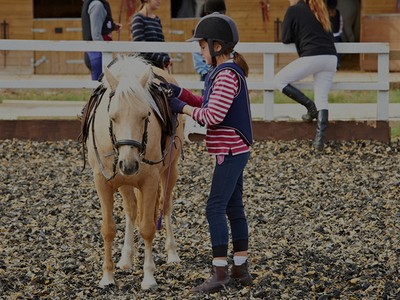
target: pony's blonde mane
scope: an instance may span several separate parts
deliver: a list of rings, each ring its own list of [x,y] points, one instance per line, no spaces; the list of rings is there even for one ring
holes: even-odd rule
[[[118,86],[115,92],[115,96],[125,100],[129,105],[135,104],[132,101],[126,101],[131,99],[140,99],[144,104],[149,105],[151,97],[150,90],[150,86],[154,78],[154,74],[148,63],[142,58],[138,56],[118,55],[115,63],[110,66],[109,70],[118,81]],[[144,87],[141,83],[142,76],[148,76],[148,79]],[[107,80],[103,80],[104,87],[110,88],[109,84]]]

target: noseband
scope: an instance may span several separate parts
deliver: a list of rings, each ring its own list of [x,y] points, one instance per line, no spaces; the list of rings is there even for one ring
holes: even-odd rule
[[[114,151],[114,170],[115,168],[119,154],[119,148],[122,146],[129,146],[132,148],[137,148],[139,151],[139,157],[144,158],[146,151],[148,139],[148,130],[149,118],[151,114],[149,111],[147,116],[144,121],[144,129],[141,142],[135,140],[129,139],[125,139],[117,140],[114,133],[113,128],[113,124],[110,118],[109,129],[109,133]],[[115,94],[115,91],[111,91],[109,97],[109,101],[107,111],[109,111],[110,106],[112,98]],[[143,161],[146,162],[146,160]]]
[[[144,130],[141,143],[135,140],[128,139],[116,140],[115,136],[113,132],[113,127],[111,119],[110,122],[109,131],[113,147],[116,151],[118,155],[118,151],[119,147],[124,146],[129,146],[132,148],[137,148],[139,151],[139,156],[144,157],[146,153],[146,149],[148,140],[148,127],[150,112],[149,112],[147,117],[145,118],[144,122]]]

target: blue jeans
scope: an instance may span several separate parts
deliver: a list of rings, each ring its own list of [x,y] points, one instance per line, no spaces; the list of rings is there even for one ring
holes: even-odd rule
[[[102,72],[102,52],[87,52],[88,58],[89,56],[91,74],[92,80],[98,80],[98,79]]]
[[[228,216],[232,237],[233,248],[234,252],[245,251],[248,249],[248,226],[245,214],[242,196],[243,186],[243,171],[251,154],[248,152],[237,155],[227,155],[223,156],[223,163],[218,159],[222,157],[217,157],[212,182],[211,189],[207,203],[206,210],[206,216],[208,221],[213,251],[213,257],[227,257],[229,234],[226,216]]]

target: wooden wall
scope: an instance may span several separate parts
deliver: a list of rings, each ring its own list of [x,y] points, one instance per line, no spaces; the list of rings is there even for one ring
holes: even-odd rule
[[[260,1],[225,0],[227,9],[226,14],[235,20],[238,27],[240,42],[272,42],[277,41],[277,33],[276,28],[283,19],[286,10],[289,2],[280,0],[270,0],[269,18],[263,21]],[[192,36],[192,31],[200,18],[171,19],[171,14],[170,1],[162,1],[158,14],[162,23],[165,37],[167,41],[184,41]],[[173,65],[173,73],[194,73],[193,62],[190,54],[178,54],[171,55],[176,59]],[[251,72],[258,73],[262,73],[263,67],[261,54],[245,54],[244,56],[249,64]],[[288,55],[277,55],[276,60],[277,67],[285,65],[296,57],[296,55]]]
[[[366,15],[375,14],[381,14],[396,13],[397,11],[397,0],[362,0],[361,3],[362,5],[361,10],[361,14],[362,16]]]
[[[1,0],[0,19],[0,23],[8,24],[7,34],[3,31],[4,25],[0,25],[0,39],[32,39],[33,37],[32,31],[33,15],[33,11],[32,0],[18,0],[18,5],[16,5],[16,1],[8,0]],[[33,70],[31,65],[32,53],[31,51],[0,51],[0,74],[5,73],[31,74]]]
[[[9,25],[9,34],[7,38],[16,39],[46,39],[57,40],[82,39],[80,18],[74,19],[33,19],[33,0],[18,0],[18,6],[15,1],[7,0],[1,0],[0,22],[6,21]],[[269,0],[269,20],[263,21],[260,3],[258,0],[245,1],[241,0],[226,0],[227,14],[235,20],[237,24],[241,42],[276,42],[281,33],[277,31],[289,4],[287,0]],[[89,74],[82,60],[83,53],[61,53],[58,57],[56,53],[15,52],[0,52],[0,72],[51,74]],[[183,41],[190,37],[199,18],[172,19],[170,1],[162,0],[160,8],[157,12],[161,20],[166,41]],[[361,16],[393,13],[397,11],[397,0],[361,0],[362,7]],[[127,12],[125,8],[120,12],[121,0],[109,0],[113,14],[114,20],[123,24],[123,28],[120,34],[113,33],[113,40],[130,41],[130,20],[127,16]],[[172,54],[175,59],[172,72],[179,73],[194,73],[191,54]],[[251,72],[261,73],[263,68],[261,54],[246,54],[245,56],[250,66]],[[276,65],[278,69],[297,57],[296,55],[276,55]],[[385,36],[387,32],[386,27],[374,26],[376,34],[368,36],[368,41],[380,41],[379,37]],[[46,56],[47,61],[33,68],[32,61],[37,61]],[[61,27],[62,33],[56,33],[56,28],[59,32]],[[360,28],[363,30],[363,20]],[[367,41],[365,36],[362,41]]]
[[[391,51],[400,51],[400,15],[397,11],[397,0],[362,0],[361,23],[361,27],[360,42],[388,42],[390,46]],[[377,56],[372,54],[361,54],[360,59],[360,64],[361,70],[368,71],[377,71]],[[396,72],[400,72],[400,60],[390,60],[390,71]]]

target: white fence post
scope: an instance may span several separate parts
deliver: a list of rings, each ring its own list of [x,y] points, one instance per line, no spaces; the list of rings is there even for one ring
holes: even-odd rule
[[[264,120],[270,121],[274,120],[274,90],[269,90],[265,89],[263,93],[264,109]],[[273,83],[274,81],[274,54],[272,53],[264,53],[263,59],[264,63],[264,77],[263,75],[264,82],[268,82]]]
[[[385,121],[389,119],[389,62],[389,53],[378,53],[378,83],[386,86],[384,90],[380,89],[377,92],[377,121]]]

